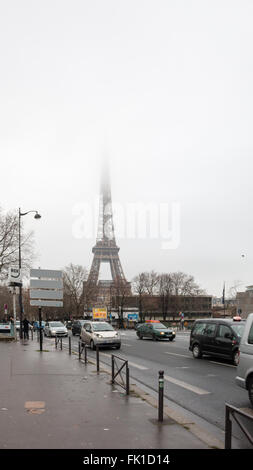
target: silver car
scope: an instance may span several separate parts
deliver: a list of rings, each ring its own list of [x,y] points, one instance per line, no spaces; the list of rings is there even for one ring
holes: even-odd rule
[[[58,321],[50,321],[52,322],[48,322],[45,324],[44,333],[45,336],[56,337],[63,337],[68,336],[68,331],[67,329],[62,322]]]
[[[96,349],[96,345],[103,346],[117,347],[115,348],[118,349],[121,347],[121,338],[119,333],[108,323],[104,321],[86,321],[82,327],[81,332],[81,341],[89,345],[92,349]]]
[[[237,370],[236,383],[240,386],[248,391],[249,399],[253,407],[253,312],[248,317],[246,322],[244,332],[240,344],[240,348],[239,365],[237,366]]]

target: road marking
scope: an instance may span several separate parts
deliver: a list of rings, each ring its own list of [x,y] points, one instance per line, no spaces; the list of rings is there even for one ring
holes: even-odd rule
[[[126,343],[122,343],[122,345],[126,346],[130,346],[129,347],[133,345]]]
[[[195,393],[199,395],[206,395],[211,393],[207,391],[184,382],[169,376],[164,376],[164,378],[167,382],[168,381]]]
[[[141,370],[148,370],[148,368],[137,364],[132,362],[128,361],[128,364],[132,366]],[[106,356],[108,357],[111,357],[111,354],[103,353],[100,354]]]
[[[185,355],[169,352],[165,352],[165,354],[172,355],[176,356],[183,357],[190,359],[191,359],[193,358],[189,355]]]
[[[209,362],[214,364],[221,365],[228,367],[236,368],[236,366],[234,365],[222,363],[213,361],[209,361]]]
[[[128,361],[128,364],[141,370],[148,370],[148,368],[143,366],[141,366],[135,363],[131,362]]]

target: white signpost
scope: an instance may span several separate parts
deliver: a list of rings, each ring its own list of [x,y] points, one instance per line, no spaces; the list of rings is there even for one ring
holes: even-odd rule
[[[42,307],[63,307],[63,275],[62,271],[54,270],[34,269],[30,269],[30,305],[39,307],[40,347],[41,352],[42,350],[42,332],[41,323],[42,319],[41,310]]]

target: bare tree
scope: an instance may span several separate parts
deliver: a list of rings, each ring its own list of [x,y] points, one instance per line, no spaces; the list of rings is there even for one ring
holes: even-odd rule
[[[169,303],[170,296],[173,294],[173,281],[171,275],[166,273],[162,273],[164,274],[159,275],[158,280],[159,290],[160,302],[163,316],[163,320],[165,321],[167,316]]]
[[[139,309],[140,321],[143,322],[145,318],[144,319],[143,310],[143,296],[145,295],[146,291],[146,274],[143,272],[133,278],[132,284],[133,292],[137,294],[138,296],[138,303]]]
[[[0,207],[0,279],[6,278],[8,272],[8,268],[12,265],[18,265],[19,261],[19,226],[18,215],[13,212],[7,212],[5,215]],[[31,232],[25,234],[21,225],[21,242],[22,264],[22,269],[24,274],[30,266],[34,258],[33,243],[33,233]]]
[[[129,294],[129,285],[125,281],[120,278],[116,278],[113,282],[112,287],[111,289],[116,300],[116,307],[118,310],[119,323],[119,327],[122,328],[123,324],[123,319],[124,307],[126,302],[126,298]]]
[[[66,303],[65,310],[67,306],[69,309],[69,313],[73,312],[75,317],[79,318],[81,311],[83,315],[84,305],[84,294],[83,285],[87,278],[87,269],[80,265],[75,265],[71,263],[67,266],[66,266],[63,272],[64,290],[64,299]]]
[[[159,282],[159,278],[158,274],[154,271],[152,270],[151,272],[147,272],[143,273],[144,282],[145,290],[148,295],[154,295],[157,293],[157,289]]]

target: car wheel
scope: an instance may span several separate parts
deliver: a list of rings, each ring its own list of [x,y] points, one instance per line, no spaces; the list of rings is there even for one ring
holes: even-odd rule
[[[94,350],[95,350],[95,345],[93,340],[91,340],[90,343],[90,348]]]
[[[234,352],[233,355],[232,360],[234,365],[237,366],[239,363],[239,352],[238,350]]]
[[[152,336],[152,339],[155,341],[157,341],[157,338],[155,334]]]
[[[251,403],[251,404],[253,408],[253,376],[249,381],[248,389],[248,393],[249,399]]]
[[[202,354],[201,355],[201,350],[198,344],[196,344],[193,346],[192,353],[194,358],[201,358]]]
[[[116,345],[116,349],[120,349],[121,345]]]
[[[75,334],[72,330],[72,335],[75,336]]]
[[[172,342],[174,338],[170,338],[168,339]]]
[[[139,339],[143,339],[143,337],[139,331],[137,334],[137,335]]]

